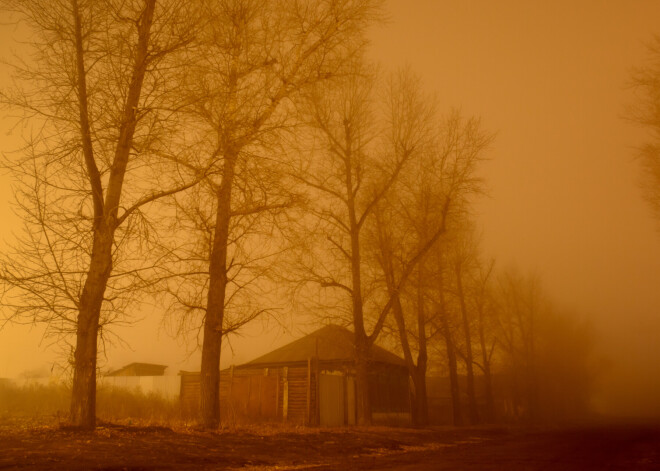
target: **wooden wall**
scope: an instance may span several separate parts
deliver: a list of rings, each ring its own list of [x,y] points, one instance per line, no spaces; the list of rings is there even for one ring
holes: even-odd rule
[[[221,419],[225,421],[248,422],[278,421],[287,423],[316,425],[320,424],[319,385],[317,379],[323,371],[346,376],[354,376],[352,369],[346,362],[320,362],[310,358],[306,363],[298,362],[289,366],[275,365],[268,367],[249,367],[245,366],[221,371],[220,382]],[[409,413],[408,375],[405,368],[389,367],[385,365],[376,365],[370,374],[369,380],[373,411],[387,413]],[[198,415],[200,404],[200,373],[181,372],[181,383],[180,398],[182,411],[185,417],[194,417]],[[260,406],[249,398],[258,393],[261,401],[267,401],[266,406]],[[271,379],[267,381],[249,380],[249,376],[264,376]],[[346,401],[348,396],[348,392],[336,400]],[[354,419],[346,418],[344,423],[352,423]],[[272,401],[275,405],[274,410],[269,407]]]
[[[220,387],[221,415],[223,420],[236,420],[240,422],[253,421],[283,421],[302,424],[314,423],[316,404],[316,374],[307,365],[303,366],[258,368],[232,368],[221,371],[220,380]],[[254,408],[247,411],[244,403],[246,384],[245,379],[251,376],[265,376],[274,380],[277,386],[273,400],[276,405],[274,414],[264,413],[264,407],[259,414]],[[180,404],[185,417],[193,417],[197,415],[200,407],[200,373],[181,372]],[[271,400],[270,389],[265,393],[268,397],[267,402]],[[258,382],[252,380],[251,384],[255,388]],[[263,391],[266,386],[261,386]]]

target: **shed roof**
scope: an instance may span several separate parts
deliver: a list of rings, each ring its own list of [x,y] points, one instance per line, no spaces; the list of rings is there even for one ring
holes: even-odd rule
[[[164,375],[164,372],[168,365],[164,365],[145,363],[131,363],[119,369],[108,373],[107,376],[160,376]]]
[[[354,333],[345,328],[337,325],[327,325],[303,337],[240,366],[245,367],[267,364],[290,363],[294,362],[307,361],[308,358],[315,357],[322,361],[354,361]],[[374,345],[371,350],[371,361],[400,365],[406,365],[403,359],[379,346]]]

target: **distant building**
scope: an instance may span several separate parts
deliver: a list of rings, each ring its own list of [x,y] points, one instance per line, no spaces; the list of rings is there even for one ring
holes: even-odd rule
[[[134,391],[138,391],[145,394],[156,394],[168,399],[175,399],[179,396],[180,388],[180,382],[178,376],[163,376],[167,366],[147,363],[131,363],[117,370],[111,372],[99,379],[100,386],[119,388]]]
[[[167,365],[162,365],[146,363],[131,363],[117,370],[110,372],[105,376],[163,376]]]
[[[220,395],[222,419],[232,421],[280,421],[292,423],[338,426],[356,423],[356,389],[353,332],[339,326],[328,325],[306,336],[247,363],[221,371],[220,386]],[[408,373],[403,359],[380,347],[373,345],[369,365],[369,386],[373,420],[377,423],[410,423],[410,403]],[[181,402],[185,412],[193,413],[199,408],[200,394],[200,373],[181,372]]]

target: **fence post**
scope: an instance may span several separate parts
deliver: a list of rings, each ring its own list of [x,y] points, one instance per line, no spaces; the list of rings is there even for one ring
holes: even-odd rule
[[[288,367],[284,367],[283,376],[283,421],[287,422],[288,412],[288,401],[289,397],[288,390]]]
[[[305,421],[307,425],[311,425],[311,389],[312,385],[311,374],[311,357],[308,357],[307,364],[307,386],[306,390],[307,396],[307,401],[306,414]]]

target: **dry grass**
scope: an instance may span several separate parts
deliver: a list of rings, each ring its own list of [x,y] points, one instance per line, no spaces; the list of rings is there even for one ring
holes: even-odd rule
[[[56,384],[43,385],[41,384],[30,384],[20,387],[8,382],[4,382],[0,384],[0,418],[4,419],[10,417],[34,417],[47,416],[61,414],[68,410],[70,397],[70,390],[62,385]]]
[[[97,392],[97,415],[100,420],[116,422],[121,420],[136,421],[151,424],[173,424],[181,421],[181,414],[178,400],[166,399],[157,394],[145,394],[138,390],[128,390],[110,387],[102,387]]]
[[[18,423],[24,424],[57,425],[67,421],[71,394],[70,388],[61,384],[30,384],[23,386],[17,386],[8,382],[1,382],[0,387],[0,424],[6,426]],[[100,422],[110,422],[131,425],[183,425],[178,400],[169,400],[155,394],[145,394],[138,390],[130,390],[108,387],[99,387],[97,391],[97,417]]]
[[[140,391],[101,386],[97,391],[97,417],[99,426],[104,427],[124,426],[141,427],[164,426],[180,432],[197,433],[201,431],[195,417],[183,415],[178,400],[169,400],[155,394],[145,394]],[[0,429],[36,429],[44,427],[56,427],[67,423],[70,404],[70,387],[57,383],[46,385],[33,383],[21,387],[7,381],[0,381]],[[331,432],[343,434],[348,433],[350,429],[344,428],[331,429],[305,426],[301,424],[276,422],[266,423],[239,423],[228,419],[215,433],[219,434],[232,433],[260,436],[276,436],[281,434],[312,435]],[[397,429],[380,426],[361,428],[364,433],[387,433]]]

